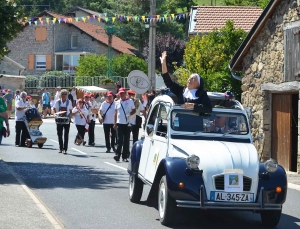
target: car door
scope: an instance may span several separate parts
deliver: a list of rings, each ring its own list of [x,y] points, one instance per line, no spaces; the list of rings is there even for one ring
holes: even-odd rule
[[[168,121],[167,121],[169,106],[163,103],[160,104],[160,105],[156,123],[153,135],[151,140],[150,143],[148,155],[147,164],[145,172],[145,178],[151,183],[153,183],[158,165],[159,165],[161,160],[166,157],[168,145]]]
[[[144,138],[142,150],[139,167],[138,173],[143,177],[145,176],[145,174],[147,163],[148,158],[151,146],[153,141],[154,127],[155,127],[159,109],[159,103],[158,103],[151,107],[147,118],[144,136]]]

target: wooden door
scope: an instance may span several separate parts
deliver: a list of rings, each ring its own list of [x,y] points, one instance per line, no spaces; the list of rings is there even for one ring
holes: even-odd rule
[[[291,120],[292,114],[292,94],[273,94],[272,99],[272,131],[271,140],[272,144],[271,151],[271,157],[275,160],[288,171],[291,169],[292,142]]]

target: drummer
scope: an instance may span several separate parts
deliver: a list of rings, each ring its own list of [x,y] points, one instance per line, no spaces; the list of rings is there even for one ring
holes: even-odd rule
[[[68,98],[67,100],[68,95],[68,91],[66,89],[62,89],[64,90],[61,90],[61,97],[57,100],[56,100],[54,105],[52,109],[53,109],[54,117],[56,122],[58,139],[59,143],[59,153],[67,154],[69,136],[70,124],[70,119],[72,112],[73,106],[72,108],[72,103]],[[63,129],[64,131],[64,141],[62,137],[63,135]]]

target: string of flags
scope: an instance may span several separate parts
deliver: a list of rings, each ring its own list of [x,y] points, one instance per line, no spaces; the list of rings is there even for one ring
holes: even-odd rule
[[[152,21],[158,23],[179,20],[183,18],[184,19],[189,17],[189,13],[188,12],[186,13],[171,14],[155,15],[151,15],[145,16],[147,15],[137,16],[138,15],[132,16],[128,16],[117,14],[116,13],[114,17],[109,17],[108,18],[107,13],[101,13],[97,15],[88,16],[82,17],[64,17],[60,18],[50,17],[46,17],[32,18],[24,17],[23,26],[27,23],[30,25],[46,24],[65,23],[69,23],[81,21],[84,22],[91,22],[93,23],[96,19],[99,23],[102,19],[109,23],[109,21],[113,23],[117,21],[138,22],[150,23]]]

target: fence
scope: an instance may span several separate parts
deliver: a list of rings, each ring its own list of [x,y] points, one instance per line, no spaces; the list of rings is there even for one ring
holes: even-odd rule
[[[54,88],[58,86],[60,86],[63,88],[69,88],[75,86],[100,86],[103,79],[108,78],[105,76],[97,76],[93,77],[87,76],[70,76],[72,75],[64,76],[58,76],[54,75],[52,76],[47,75],[49,76],[38,76],[40,77],[32,76],[27,76],[25,80],[25,88]],[[128,88],[127,79],[127,77],[113,76],[112,79],[115,82],[120,81],[123,87],[124,87]]]

